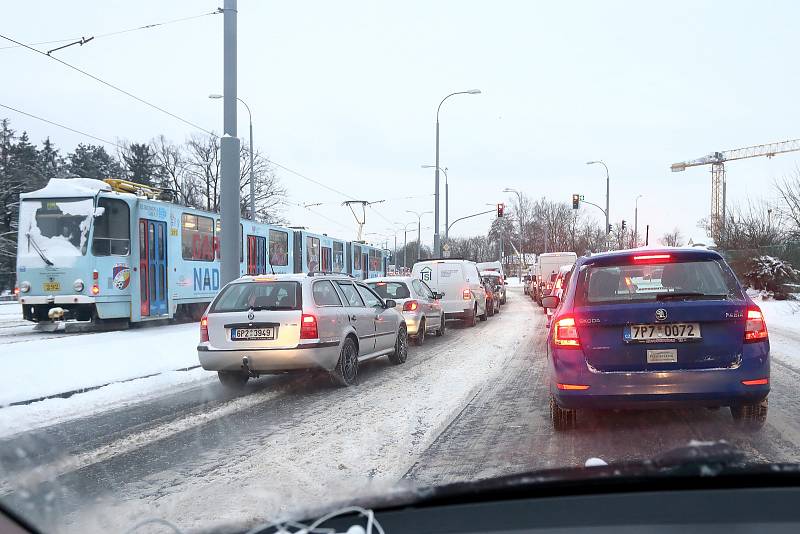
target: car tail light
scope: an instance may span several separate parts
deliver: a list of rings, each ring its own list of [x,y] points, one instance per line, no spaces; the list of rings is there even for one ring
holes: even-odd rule
[[[14,290],[14,295],[19,295],[20,291],[19,287],[15,287]]]
[[[568,384],[560,383],[556,383],[558,390],[587,390],[591,387],[588,385]]]
[[[762,379],[744,380],[740,383],[747,386],[761,385],[765,385],[769,384],[769,379],[767,378],[760,378]]]
[[[555,288],[557,289],[561,289],[562,285],[562,279],[560,278],[556,281]]]
[[[471,300],[472,296],[472,293],[470,289],[469,288],[465,288],[462,292],[463,300]]]
[[[757,307],[752,307],[747,310],[744,339],[745,342],[754,342],[766,340],[768,338],[768,334],[762,311]]]
[[[301,319],[300,335],[300,339],[318,339],[318,329],[317,320],[315,316],[310,314],[302,314]]]
[[[94,295],[98,295],[100,291],[99,285],[95,283],[92,287],[91,290],[92,294]]]
[[[570,317],[563,317],[555,322],[553,330],[553,342],[557,347],[566,348],[580,348],[580,343],[574,318]]]
[[[403,305],[403,311],[414,311],[418,309],[418,302],[415,300],[407,300]]]
[[[91,293],[94,295],[98,295],[100,291],[98,280],[99,280],[99,274],[97,270],[92,271],[92,276],[93,284],[91,288]]]
[[[649,255],[639,255],[633,257],[633,261],[639,263],[656,263],[667,262],[671,260],[671,254],[651,254]]]
[[[200,321],[200,342],[209,342],[208,327],[208,320],[207,316],[203,316]]]

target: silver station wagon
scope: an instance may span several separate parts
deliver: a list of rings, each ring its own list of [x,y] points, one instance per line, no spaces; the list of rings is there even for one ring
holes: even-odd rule
[[[217,371],[223,386],[242,387],[250,377],[308,369],[321,369],[329,372],[337,384],[348,386],[357,383],[359,362],[387,354],[392,364],[401,364],[407,360],[408,337],[405,323],[393,300],[384,300],[370,288],[346,275],[311,273],[244,276],[226,285],[211,303],[200,324],[200,342],[196,350],[203,369]]]

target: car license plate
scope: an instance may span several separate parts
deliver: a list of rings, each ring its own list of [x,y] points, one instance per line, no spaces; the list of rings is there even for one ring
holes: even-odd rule
[[[647,350],[647,363],[677,363],[677,349],[666,349],[664,350]]]
[[[627,326],[624,331],[623,336],[625,341],[642,342],[681,341],[692,339],[701,339],[701,332],[699,323],[674,323],[672,324],[638,324]]]
[[[275,338],[275,329],[272,327],[263,327],[261,328],[235,328],[231,329],[231,340],[271,340]]]
[[[50,282],[45,282],[43,283],[43,287],[44,291],[51,292],[60,290],[60,282],[54,281]]]

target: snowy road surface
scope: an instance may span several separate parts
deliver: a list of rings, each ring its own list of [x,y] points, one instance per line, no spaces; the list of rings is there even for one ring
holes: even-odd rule
[[[757,460],[800,462],[800,366],[794,351],[800,343],[800,328],[791,329],[789,319],[769,328],[774,351],[769,421],[761,433],[747,434],[733,427],[728,410],[663,410],[643,412],[588,414],[575,432],[554,434],[548,418],[542,311],[515,287],[500,315],[471,329],[451,327],[444,338],[429,337],[423,347],[411,347],[407,363],[393,367],[384,357],[363,365],[358,387],[337,389],[324,376],[296,375],[265,377],[250,383],[242,394],[226,393],[211,375],[200,370],[184,372],[181,379],[168,374],[117,384],[68,398],[0,409],[0,498],[20,510],[30,510],[39,524],[66,532],[121,530],[145,517],[164,517],[184,528],[276,518],[352,496],[384,493],[394,486],[429,485],[550,467],[581,466],[589,456],[611,461],[649,457],[693,440],[728,439]],[[124,354],[132,340],[118,333],[102,338],[96,333],[83,340],[105,339],[108,352]],[[185,336],[193,348],[194,336],[182,331],[195,325],[165,326],[160,338]],[[59,414],[59,423],[45,426],[47,409]],[[124,403],[108,403],[109,397],[127,397]]]

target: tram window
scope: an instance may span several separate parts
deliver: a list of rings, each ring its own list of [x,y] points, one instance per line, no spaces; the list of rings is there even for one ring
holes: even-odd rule
[[[214,232],[214,219],[207,217],[184,213],[182,216],[182,230],[181,234],[182,244],[182,257],[187,260],[214,261],[214,248],[213,244]]]
[[[288,265],[288,233],[270,229],[269,232],[269,260],[271,265],[276,266],[284,266]]]
[[[212,241],[213,245],[215,248],[215,257],[217,260],[221,259],[221,244],[222,238],[221,219],[216,219],[215,224],[215,237]],[[239,229],[240,255],[239,259],[240,263],[244,261],[243,229],[243,226],[240,222]]]
[[[333,271],[338,272],[342,272],[344,269],[344,243],[333,241]]]
[[[94,234],[92,244],[92,253],[96,256],[125,256],[129,254],[130,248],[130,211],[127,203],[119,199],[99,198],[98,207],[104,208],[103,214],[94,219]]]
[[[320,270],[320,239],[312,237],[306,237],[306,259],[308,270],[311,272]]]

